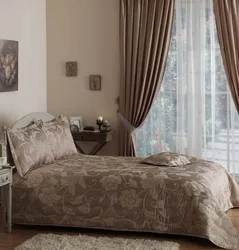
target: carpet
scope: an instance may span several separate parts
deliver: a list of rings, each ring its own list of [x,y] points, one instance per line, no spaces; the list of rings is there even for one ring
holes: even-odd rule
[[[26,241],[22,244],[13,250],[179,250],[179,244],[173,242],[152,240],[140,238],[128,238],[114,237],[98,237],[83,235],[79,235],[71,236],[67,235],[47,234],[37,234],[37,235]]]

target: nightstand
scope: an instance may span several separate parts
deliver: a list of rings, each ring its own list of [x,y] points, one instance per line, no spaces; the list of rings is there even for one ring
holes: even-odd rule
[[[72,136],[77,149],[80,153],[85,154],[86,154],[82,149],[78,143],[78,142],[83,141],[93,141],[98,142],[96,146],[87,154],[91,155],[94,155],[101,149],[109,142],[113,140],[115,132],[113,129],[112,131],[104,132],[85,131],[76,132],[72,132]]]
[[[3,212],[3,217],[4,229],[9,232],[11,232],[12,226],[12,172],[15,167],[9,166],[5,165],[7,166],[2,166],[2,169],[0,169],[0,178],[1,198],[1,204]]]

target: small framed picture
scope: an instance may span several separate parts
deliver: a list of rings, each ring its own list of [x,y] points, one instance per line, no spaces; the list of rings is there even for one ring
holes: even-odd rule
[[[101,76],[99,75],[90,75],[89,80],[89,84],[90,90],[99,90],[97,91],[101,90]]]
[[[78,117],[70,117],[70,125],[74,125],[78,127],[78,131],[83,131],[83,121],[81,116],[76,116]]]
[[[69,77],[73,77],[77,76],[77,62],[66,62],[66,76]]]

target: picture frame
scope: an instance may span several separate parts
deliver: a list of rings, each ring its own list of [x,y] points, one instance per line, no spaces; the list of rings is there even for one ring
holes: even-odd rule
[[[19,45],[18,46],[18,41],[2,39],[0,39],[0,92],[3,92],[18,91],[18,85],[19,81],[18,77],[19,73],[19,53],[18,49]]]
[[[90,90],[94,90],[99,91],[101,90],[101,75],[90,75],[89,80],[89,86]]]
[[[75,117],[70,117],[70,125],[74,125],[78,127],[78,131],[83,131],[84,126],[83,125],[83,121],[82,116],[73,116]]]
[[[77,75],[77,71],[78,65],[77,67],[77,62],[72,61],[70,62],[66,62],[66,76],[69,77],[76,77]]]

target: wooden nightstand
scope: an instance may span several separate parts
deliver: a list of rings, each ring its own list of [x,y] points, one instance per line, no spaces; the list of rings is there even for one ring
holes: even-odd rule
[[[98,142],[96,146],[87,154],[92,155],[94,155],[101,149],[109,142],[113,140],[115,132],[114,130],[107,132],[96,132],[86,131],[76,132],[72,132],[73,139],[75,143],[76,147],[80,153],[85,154],[86,154],[82,149],[77,142],[84,141],[93,141]]]
[[[9,166],[2,166],[2,169],[0,169],[0,178],[1,198],[1,204],[3,212],[3,217],[4,229],[8,231],[9,232],[11,232],[12,226],[12,172],[15,167]]]

